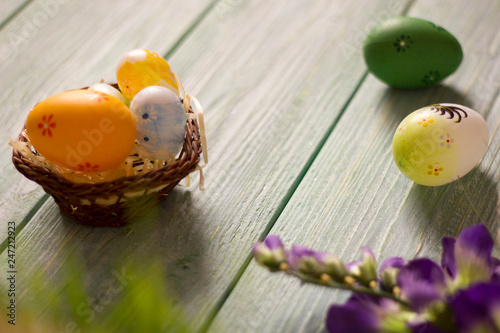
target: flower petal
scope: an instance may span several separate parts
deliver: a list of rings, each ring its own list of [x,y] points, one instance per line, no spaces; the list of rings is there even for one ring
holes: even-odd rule
[[[331,260],[334,256],[326,252],[315,251],[306,247],[299,245],[293,245],[291,250],[286,252],[288,263],[292,270],[299,271],[310,276],[317,278],[323,273],[325,273],[330,270],[328,266],[332,264]]]
[[[280,264],[286,261],[286,257],[282,242],[278,236],[270,235],[262,242],[255,243],[252,249],[252,253],[256,261],[260,264],[266,267],[272,271],[276,271],[280,269]]]
[[[491,280],[493,282],[500,283],[500,260],[496,258],[492,257],[491,260],[491,269],[492,273]]]
[[[370,248],[365,246],[361,248],[362,254],[362,260],[353,262],[347,264],[346,267],[352,277],[356,279],[360,283],[363,285],[368,286],[375,281],[377,281],[377,265],[375,257],[372,252]]]
[[[292,269],[298,269],[299,266],[302,258],[305,257],[315,257],[315,251],[312,250],[306,247],[299,245],[293,245],[291,249],[291,250],[286,251],[287,255],[288,261]]]
[[[486,282],[490,280],[491,276],[491,254],[494,243],[492,238],[487,229],[484,225],[480,224],[468,228],[462,231],[457,238],[455,245],[455,259],[457,271],[456,283],[457,287],[464,287],[476,282]]]
[[[399,272],[400,268],[404,267],[404,260],[399,257],[392,257],[387,259],[380,265],[379,270],[380,279],[379,282],[382,289],[391,293],[397,285],[397,276]]]
[[[441,265],[445,271],[450,277],[454,278],[456,275],[457,269],[455,261],[455,244],[456,240],[451,237],[443,237],[442,240],[443,253],[442,254]]]
[[[461,232],[457,238],[457,246],[466,248],[476,253],[480,256],[488,259],[490,258],[492,249],[494,244],[491,236],[487,228],[482,224],[478,224],[465,229]]]
[[[415,333],[447,333],[450,331],[446,331],[439,328],[435,326],[428,322],[427,322],[416,325],[411,325],[412,332]]]
[[[327,313],[326,326],[328,332],[333,333],[355,332],[372,333],[376,333],[380,332],[380,320],[373,311],[371,311],[364,306],[358,305],[350,301],[348,301],[345,305],[341,306],[336,305],[332,305]]]
[[[287,261],[291,270],[300,272],[315,278],[320,278],[322,274],[327,274],[334,280],[343,284],[345,276],[348,274],[344,263],[337,257],[329,252],[316,251],[300,245],[293,245],[291,250],[286,251]]]
[[[381,331],[381,319],[378,312],[378,304],[372,299],[374,298],[365,295],[354,293],[344,305],[332,305],[328,311],[326,321],[326,328],[330,333],[343,332],[364,332],[368,333]]]
[[[395,332],[408,333],[412,331],[406,326],[405,316],[399,306],[395,301],[385,298],[380,298],[358,293],[353,293],[352,295],[344,305],[332,305],[327,313],[326,322],[326,327],[329,333],[372,333]]]
[[[364,262],[361,260],[357,260],[346,264],[346,269],[351,273],[357,274],[359,272],[359,268],[358,267]]]
[[[271,250],[273,250],[279,248],[283,248],[283,244],[279,236],[273,235],[268,235],[265,239],[264,244]]]
[[[272,253],[269,249],[264,243],[260,242],[256,242],[253,247],[252,249],[252,253],[256,261],[260,264],[266,266],[269,261],[272,260]],[[80,168],[83,169],[83,165],[79,165]]]
[[[467,289],[458,291],[454,298],[450,302],[450,306],[453,312],[456,323],[456,327],[459,332],[473,332],[481,328],[480,332],[500,332],[500,284],[492,283],[480,283],[474,285]]]
[[[435,300],[439,300],[444,292],[445,282],[444,272],[442,271],[441,267],[429,259],[425,258],[421,258],[410,261],[407,265],[400,269],[397,279],[403,297],[407,299],[414,310],[419,311]]]
[[[385,269],[390,268],[402,268],[404,265],[404,259],[403,259],[399,257],[391,257],[386,259],[382,262],[382,263],[379,268],[379,272],[383,272]]]

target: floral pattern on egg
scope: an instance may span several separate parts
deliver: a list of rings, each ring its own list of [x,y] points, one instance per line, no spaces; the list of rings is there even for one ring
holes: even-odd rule
[[[92,165],[91,163],[87,162],[86,163],[78,164],[78,166],[77,170],[82,172],[89,173],[94,173],[99,171],[99,165]]]
[[[53,134],[53,130],[56,128],[56,124],[53,120],[54,115],[50,114],[49,116],[43,115],[45,116],[42,116],[41,122],[38,123],[38,127],[42,132],[42,136],[46,136],[46,135],[51,138],[52,138]]]
[[[439,176],[441,171],[443,171],[443,167],[437,162],[433,164],[435,165],[428,165],[428,169],[427,174],[430,175]]]
[[[184,142],[186,123],[186,117],[184,108],[179,98],[172,92],[166,88],[158,86],[151,86],[140,91],[132,101],[130,110],[133,115],[136,125],[137,134],[136,139],[144,150],[143,154],[149,159],[170,160],[176,156],[180,151]]]
[[[418,110],[407,116],[396,129],[393,140],[393,155],[397,166],[403,174],[418,184],[429,186],[437,186],[449,183],[463,176],[473,169],[483,156],[488,146],[488,129],[485,121],[478,113],[471,109],[457,104],[442,103],[428,106]]]
[[[453,138],[452,138],[450,133],[448,133],[445,135],[440,136],[441,141],[442,140],[440,144],[441,147],[445,147],[449,149],[451,148],[453,143],[455,142]]]
[[[410,48],[413,43],[413,41],[410,36],[404,35],[405,34],[402,35],[395,40],[394,47],[396,48],[397,52],[406,52],[406,50]]]
[[[432,71],[432,70],[425,74],[421,82],[426,86],[432,85],[440,81],[441,81],[441,76],[439,72],[439,71],[436,70]]]

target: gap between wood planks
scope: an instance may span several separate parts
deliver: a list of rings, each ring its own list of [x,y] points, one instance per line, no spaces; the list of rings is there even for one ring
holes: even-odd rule
[[[49,196],[48,194],[44,194],[33,207],[19,224],[17,224],[15,232],[15,236],[17,237],[27,224],[31,221],[33,217],[38,211],[45,203],[48,200]],[[8,246],[8,242],[9,238],[7,236],[6,239],[1,243],[0,248],[0,254],[1,254],[5,251]]]
[[[266,228],[258,239],[262,240],[267,236],[294,194],[313,163],[344,113],[369,73],[365,71],[358,83],[349,97],[342,107],[338,115],[326,132],[303,167],[290,188],[287,192],[280,205],[272,217]],[[232,292],[234,288],[241,278],[253,258],[252,254],[249,254],[228,287],[224,292],[212,311],[210,313],[207,320],[199,332],[207,332],[216,316]]]
[[[262,233],[259,239],[263,240],[273,227],[299,186],[328,139],[368,75],[366,70],[359,80],[355,88],[342,107],[340,112],[327,130],[291,186],[282,200],[278,208],[271,218],[265,229]],[[200,332],[206,332],[210,327],[214,319],[230,295],[251,262],[253,257],[249,254],[236,274],[208,316],[208,318],[200,330]],[[205,8],[168,51],[164,54],[164,58],[169,58],[182,46],[185,41],[214,8],[220,0],[214,0]],[[16,229],[16,237],[33,218],[36,213],[46,202],[49,198],[49,194],[45,194],[30,211]],[[0,24],[0,30],[27,7],[34,0],[28,0]],[[409,0],[401,14],[405,16],[416,0]],[[7,239],[0,246],[0,254],[7,248]]]
[[[265,229],[259,238],[262,241],[267,236],[286,207],[318,155],[343,115],[349,106],[351,102],[366,79],[369,71],[365,70],[357,85],[342,107],[338,115],[334,120],[303,167],[290,188],[287,192],[276,212],[272,216],[270,221]],[[225,303],[253,259],[253,255],[250,253],[245,260],[234,278],[224,292],[212,311],[209,313],[208,318],[205,323],[198,332],[205,333],[210,329],[211,325],[218,313]],[[416,0],[409,0],[400,15],[405,16],[414,4]]]

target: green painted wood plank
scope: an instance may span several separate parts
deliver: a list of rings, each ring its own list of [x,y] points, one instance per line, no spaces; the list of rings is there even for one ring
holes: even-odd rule
[[[197,96],[206,109],[210,159],[206,172],[206,192],[199,192],[194,185],[190,189],[177,188],[159,208],[154,217],[147,218],[126,229],[95,229],[77,226],[53,210],[50,201],[45,205],[23,231],[19,238],[22,244],[19,254],[19,262],[30,262],[26,272],[26,281],[39,269],[46,269],[47,279],[56,281],[65,266],[65,259],[72,253],[77,254],[95,286],[110,278],[108,266],[112,258],[126,253],[133,262],[143,263],[154,254],[161,255],[169,275],[165,282],[176,292],[178,301],[193,318],[192,330],[201,329],[214,313],[248,255],[248,248],[256,241],[288,199],[290,192],[298,183],[323,139],[364,76],[365,69],[358,51],[364,31],[352,29],[353,23],[362,26],[390,12],[404,9],[387,1],[370,2],[316,1],[306,3],[302,1],[260,2],[225,2],[229,7],[215,7],[213,11],[171,57],[170,62],[189,92]],[[39,241],[51,244],[44,247],[43,260],[39,258]],[[28,292],[22,302],[28,303],[31,296]],[[78,241],[72,241],[66,235],[74,234]],[[62,236],[58,236],[58,228],[65,230]],[[59,281],[61,289],[65,282]]]
[[[457,36],[464,48],[465,58],[457,73],[437,87],[412,91],[389,89],[370,75],[363,84],[344,114],[270,233],[280,235],[288,246],[300,244],[319,250],[334,252],[347,262],[360,258],[360,246],[369,245],[380,260],[392,256],[401,256],[407,259],[424,255],[440,259],[440,238],[444,235],[456,235],[463,227],[483,221],[493,233],[499,226],[497,210],[500,155],[499,148],[500,101],[498,97],[500,67],[499,63],[497,23],[500,18],[500,7],[497,1],[486,1],[476,6],[467,1],[416,1],[410,10],[409,15],[428,19],[442,25]],[[485,116],[492,136],[490,148],[479,167],[460,181],[443,187],[431,188],[415,185],[399,173],[392,159],[392,137],[399,122],[411,111],[435,102],[455,102],[468,105]],[[252,262],[212,324],[210,332],[237,331],[280,332],[319,332],[324,330],[323,323],[329,304],[343,301],[348,294],[310,286],[301,286],[299,282],[285,276],[273,275]],[[362,29],[365,25],[353,24],[352,29]]]
[[[15,221],[18,225],[22,225],[31,209],[40,205],[47,199],[42,189],[34,183],[26,179],[16,171],[11,162],[12,149],[8,144],[8,137],[15,138],[21,129],[29,111],[36,103],[57,92],[90,85],[103,79],[110,81],[114,81],[116,64],[122,55],[132,49],[139,47],[151,48],[163,55],[174,48],[182,37],[207,9],[213,6],[213,0],[202,0],[195,2],[180,3],[175,1],[159,2],[145,6],[141,1],[120,2],[112,1],[66,2],[52,9],[51,15],[46,14],[46,22],[42,18],[47,1],[33,2],[0,32],[0,75],[2,79],[0,86],[0,102],[2,106],[0,116],[0,200],[0,243],[5,240],[6,226],[7,221]]]
[[[0,3],[0,30],[13,19],[18,13],[22,11],[24,7],[30,3],[30,0],[5,0]]]

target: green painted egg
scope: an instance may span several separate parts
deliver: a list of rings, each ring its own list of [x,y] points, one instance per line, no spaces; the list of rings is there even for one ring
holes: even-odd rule
[[[393,87],[400,88],[418,88],[428,86],[443,80],[457,69],[462,61],[463,55],[461,47],[457,39],[450,33],[438,25],[422,19],[407,17],[395,17],[381,23],[371,31],[367,37],[363,46],[364,58],[370,72],[382,81]]]
[[[393,156],[397,166],[403,174],[418,184],[429,186],[440,186],[454,181],[463,176],[473,169],[482,158],[486,151],[488,146],[489,135],[488,128],[485,121],[481,115],[469,108],[456,104],[442,103],[425,107],[413,112],[404,119],[398,127],[393,137]]]

